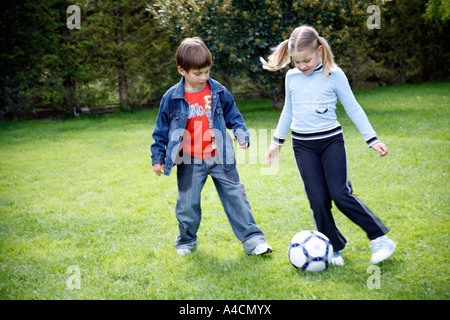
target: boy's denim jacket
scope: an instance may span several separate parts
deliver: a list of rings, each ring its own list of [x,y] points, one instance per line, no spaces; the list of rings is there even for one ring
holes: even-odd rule
[[[160,103],[159,111],[152,137],[155,140],[151,146],[152,160],[152,165],[157,164],[165,164],[164,174],[169,176],[174,164],[178,164],[182,161],[191,161],[189,157],[179,157],[179,151],[180,143],[184,133],[189,112],[189,104],[185,98],[184,91],[184,76],[179,83],[171,87],[164,95]],[[213,116],[213,125],[216,143],[217,147],[216,154],[223,167],[224,171],[228,171],[236,166],[233,142],[226,129],[231,129],[238,141],[239,145],[249,142],[249,133],[246,127],[242,116],[238,109],[230,92],[221,83],[209,78],[208,81],[211,93],[211,112]]]

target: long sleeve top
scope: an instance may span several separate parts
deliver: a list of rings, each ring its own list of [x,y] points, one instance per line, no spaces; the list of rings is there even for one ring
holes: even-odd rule
[[[342,128],[337,119],[336,110],[337,99],[339,99],[344,107],[347,114],[363,136],[369,147],[378,142],[377,136],[368,119],[364,111],[355,98],[345,74],[339,67],[332,68],[328,76],[323,78],[323,71],[320,63],[313,72],[309,76],[304,74],[296,68],[289,70],[286,75],[285,82],[285,104],[282,112],[273,138],[273,142],[278,145],[283,145],[285,139],[289,130],[292,130],[291,136],[295,139],[301,139],[305,140],[326,138],[342,132]]]

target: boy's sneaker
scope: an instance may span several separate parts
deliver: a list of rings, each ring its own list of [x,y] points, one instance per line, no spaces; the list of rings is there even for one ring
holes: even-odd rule
[[[273,251],[271,247],[266,243],[265,242],[257,245],[249,254],[250,255],[261,255],[265,254],[270,253]]]
[[[334,252],[331,262],[331,264],[342,266],[344,265],[344,261],[339,251],[335,252]]]
[[[372,264],[376,264],[388,258],[393,254],[397,244],[386,236],[382,236],[375,239],[370,242],[370,246],[372,249],[372,255],[370,261]]]
[[[187,255],[191,253],[191,250],[189,249],[185,249],[181,248],[183,249],[177,249],[177,254],[180,255]]]

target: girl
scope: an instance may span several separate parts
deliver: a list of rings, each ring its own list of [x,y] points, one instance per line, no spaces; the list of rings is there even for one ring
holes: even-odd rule
[[[295,29],[288,40],[284,41],[274,49],[267,62],[261,58],[264,70],[276,71],[285,67],[292,59],[295,67],[287,72],[285,82],[285,105],[280,117],[272,142],[268,150],[267,157],[269,163],[278,159],[279,151],[285,140],[290,127],[295,158],[313,214],[317,229],[329,238],[334,248],[333,264],[343,265],[344,261],[339,252],[345,247],[346,240],[336,226],[331,211],[332,199],[339,210],[366,232],[372,249],[371,263],[379,263],[393,254],[396,244],[385,235],[388,231],[375,215],[352,193],[352,188],[347,175],[347,158],[342,129],[336,117],[336,105],[338,97],[349,116],[363,136],[369,147],[377,151],[383,158],[387,153],[387,147],[379,141],[365,113],[354,97],[345,74],[334,62],[332,53],[327,41],[318,34],[316,30],[308,26],[302,26]]]

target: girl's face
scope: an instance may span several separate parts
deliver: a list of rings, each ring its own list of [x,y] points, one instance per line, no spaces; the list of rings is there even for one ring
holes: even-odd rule
[[[309,50],[309,49],[302,51],[298,51],[291,55],[293,61],[296,68],[300,70],[304,75],[310,75],[313,71],[316,65],[320,63],[321,59],[322,51],[322,46],[318,46],[317,50]]]

